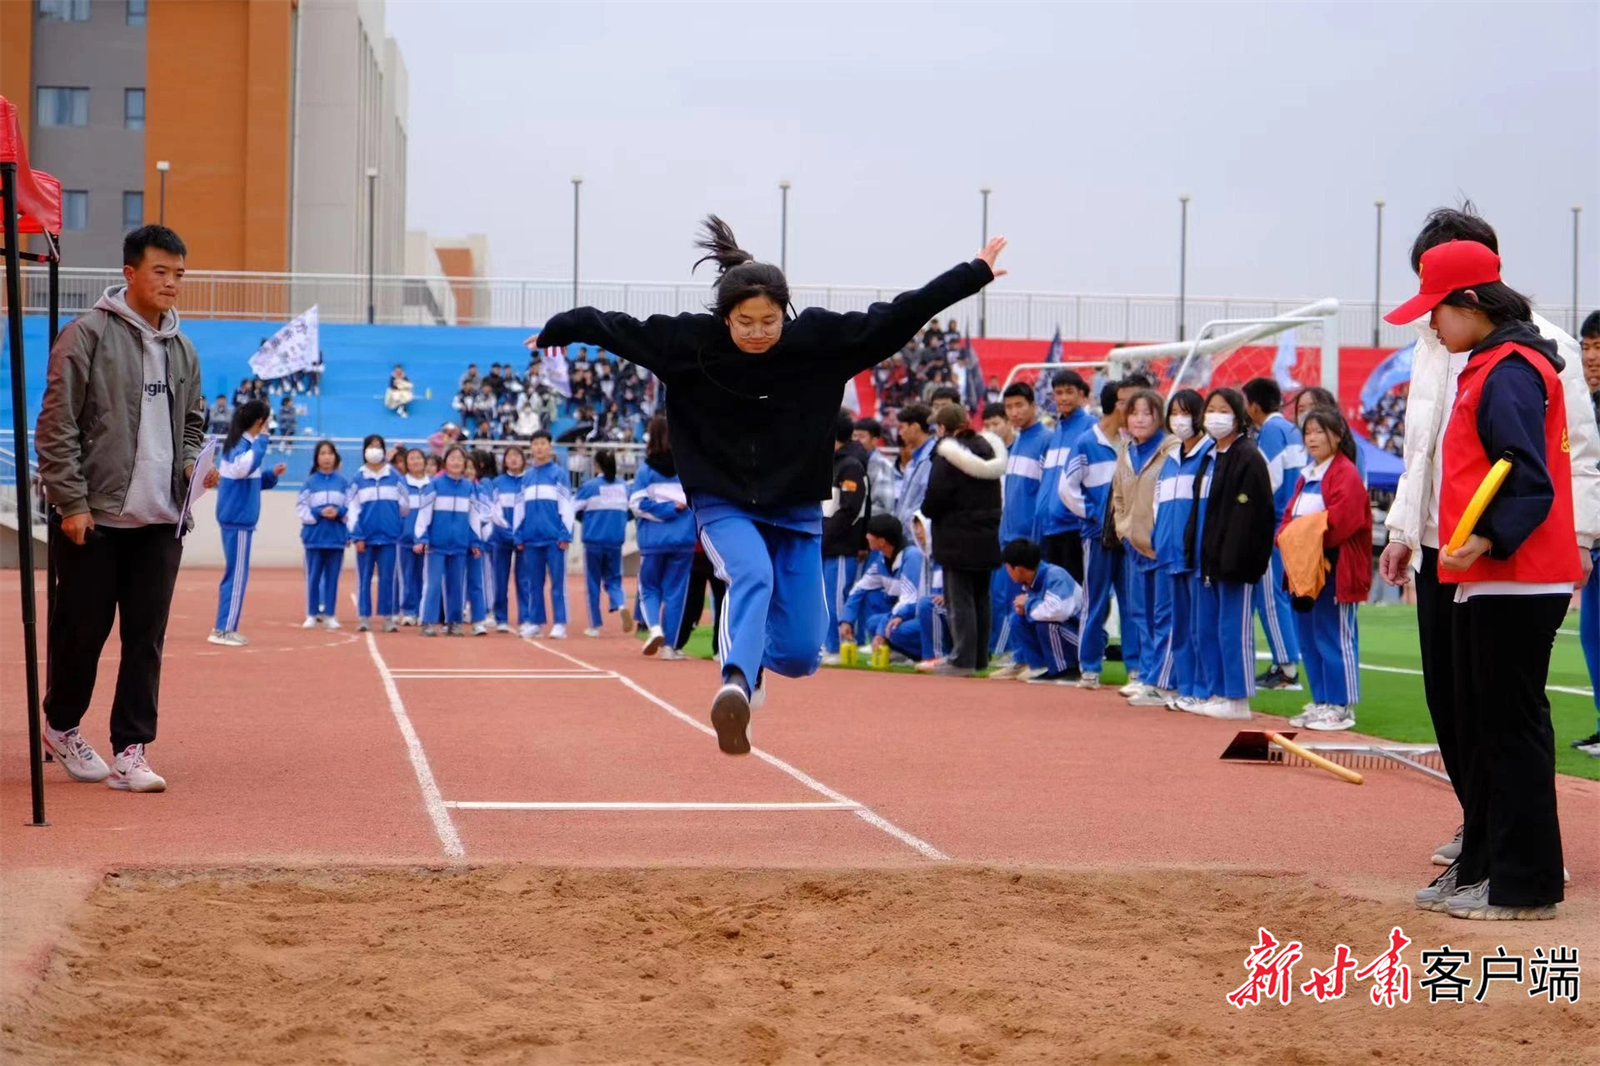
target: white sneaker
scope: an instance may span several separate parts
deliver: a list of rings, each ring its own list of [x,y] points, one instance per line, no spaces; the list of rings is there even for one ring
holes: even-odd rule
[[[1090,671],[1086,671],[1082,673],[1077,687],[1088,690],[1097,690],[1101,687],[1100,682],[1100,673]]]
[[[357,632],[363,633],[370,632],[371,630],[370,620],[366,618],[358,619]]]
[[[315,629],[319,621],[316,616],[307,616],[303,622],[301,628],[306,629]]]
[[[1288,719],[1288,725],[1297,728],[1304,728],[1312,717],[1320,712],[1323,705],[1315,702],[1310,702],[1303,706],[1300,713]]]
[[[404,615],[399,619],[399,624],[404,627],[416,627],[419,623],[418,617],[413,615]]]
[[[143,744],[128,745],[116,758],[110,776],[106,779],[109,787],[113,789],[136,792],[163,792],[167,782],[150,768],[145,758]]]
[[[1351,729],[1355,724],[1355,718],[1348,706],[1323,705],[1322,712],[1315,716],[1308,717],[1305,723],[1306,728],[1319,731],[1339,731]]]
[[[670,645],[666,645],[660,650],[658,658],[662,661],[683,661],[689,658],[685,653],[678,650]]]
[[[1016,678],[1024,682],[1029,682],[1046,677],[1050,672],[1048,668],[1041,667],[1039,668],[1027,668]]]
[[[583,630],[583,636],[590,638],[597,638],[601,636],[602,630],[596,627],[588,627]]]
[[[495,627],[495,632],[503,634],[508,634],[512,632],[511,626],[507,623],[498,623]]]
[[[525,623],[520,628],[519,633],[522,638],[537,638],[541,636],[542,630],[541,626],[530,623]]]
[[[1164,690],[1151,686],[1145,686],[1140,692],[1129,699],[1130,706],[1141,707],[1167,707],[1170,701],[1176,698],[1176,693],[1169,690]]]
[[[1251,716],[1248,700],[1238,700],[1221,697],[1215,697],[1202,705],[1198,712],[1209,717],[1225,720],[1249,720]]]
[[[43,731],[44,744],[69,776],[76,780],[86,782],[98,782],[106,779],[112,771],[76,727],[64,732],[58,732],[45,723]]]
[[[236,632],[215,633],[207,638],[209,643],[229,647],[242,647],[248,645],[248,639]]]
[[[750,697],[750,707],[752,711],[758,709],[766,702],[767,692],[765,685],[765,675],[763,671],[762,679],[753,692]],[[688,658],[685,654],[682,658]]]
[[[1023,677],[1027,672],[1026,664],[1016,662],[1011,662],[989,670],[988,680],[1016,680]]]
[[[1196,697],[1188,696],[1180,696],[1175,702],[1175,709],[1182,712],[1200,714],[1206,702]]]
[[[566,639],[568,635],[566,624],[558,623],[552,626],[549,635],[551,639]]]
[[[329,630],[338,630],[343,627],[336,617],[328,616],[325,620],[325,628]]]
[[[473,623],[473,634],[476,636],[485,636],[489,634],[489,629],[486,623],[483,622]]]
[[[1139,678],[1138,673],[1130,673],[1128,682],[1118,690],[1119,694],[1130,698],[1142,694],[1146,687]]]
[[[649,627],[649,638],[642,648],[642,654],[646,656],[655,656],[665,643],[664,633],[660,625]]]
[[[842,665],[842,655],[836,653],[824,653],[820,660],[820,666],[835,667]]]

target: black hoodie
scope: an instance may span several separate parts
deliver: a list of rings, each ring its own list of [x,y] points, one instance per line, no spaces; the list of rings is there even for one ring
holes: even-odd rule
[[[870,511],[867,490],[867,453],[861,445],[852,440],[843,444],[834,452],[833,473],[834,495],[824,507],[823,534],[823,557],[852,556],[866,547],[866,529]]]
[[[925,286],[859,312],[842,314],[814,307],[785,322],[779,341],[765,353],[749,354],[735,347],[726,323],[712,314],[655,315],[641,322],[623,313],[580,308],[552,316],[538,337],[539,348],[589,342],[649,369],[665,383],[673,447],[686,491],[717,496],[742,505],[774,508],[817,503],[830,497],[834,432],[844,385],[854,376],[898,352],[936,314],[985,287],[994,277],[986,262],[975,260],[950,269]]]

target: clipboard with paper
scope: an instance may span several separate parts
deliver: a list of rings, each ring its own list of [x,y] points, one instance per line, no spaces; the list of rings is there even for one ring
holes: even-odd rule
[[[220,449],[220,442],[214,438],[207,441],[196,459],[185,499],[175,533],[175,537],[181,539],[187,526],[194,506],[206,491],[205,482],[210,473],[216,469],[216,459]]]

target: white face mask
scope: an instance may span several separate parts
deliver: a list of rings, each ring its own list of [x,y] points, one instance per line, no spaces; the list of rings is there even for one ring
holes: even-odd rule
[[[384,458],[384,453],[382,449],[377,447],[372,447],[365,450],[364,455],[365,461],[371,465],[376,465],[382,462]]]
[[[1179,438],[1186,441],[1193,436],[1193,420],[1191,416],[1186,414],[1180,414],[1171,416],[1170,423],[1171,431]]]
[[[1207,413],[1204,419],[1204,424],[1206,432],[1215,439],[1220,440],[1234,432],[1236,425],[1236,420],[1232,414],[1224,413]]]

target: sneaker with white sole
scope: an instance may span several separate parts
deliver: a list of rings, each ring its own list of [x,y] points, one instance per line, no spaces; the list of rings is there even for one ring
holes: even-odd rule
[[[597,627],[586,627],[583,631],[583,636],[590,638],[597,638],[601,636],[602,630]]]
[[[1309,717],[1305,723],[1305,728],[1320,731],[1342,731],[1354,728],[1356,721],[1353,713],[1348,706],[1332,705],[1324,705],[1321,714]]]
[[[1557,915],[1556,904],[1528,906],[1495,905],[1489,901],[1490,885],[1488,878],[1475,884],[1461,888],[1444,902],[1443,909],[1450,917],[1471,920],[1510,920],[1517,921],[1554,919]]]
[[[490,631],[488,624],[483,622],[472,623],[472,632],[474,636],[488,636]]]
[[[539,638],[542,634],[542,628],[539,624],[525,623],[520,627],[519,632],[520,636],[526,639]]]
[[[382,631],[385,633],[392,633],[397,632],[400,627],[399,621],[393,617],[385,620]]]
[[[1138,673],[1129,673],[1129,681],[1118,689],[1119,694],[1125,697],[1132,697],[1141,694],[1146,687],[1139,678]]]
[[[452,637],[461,637],[467,635],[463,625],[459,623],[448,623],[445,629],[445,635]]]
[[[111,772],[106,782],[111,789],[135,792],[163,792],[167,786],[165,780],[153,771],[146,760],[143,744],[130,745],[117,755]]]
[[[552,626],[549,635],[550,639],[566,639],[568,635],[566,624],[558,623]]]
[[[661,661],[684,661],[690,658],[687,654],[673,647],[670,644],[662,648],[658,656]]]
[[[1451,840],[1436,848],[1431,858],[1432,865],[1447,867],[1457,862],[1461,857],[1464,832],[1464,825],[1458,828]]]
[[[1176,696],[1175,692],[1165,690],[1152,686],[1147,686],[1128,700],[1130,706],[1139,707],[1166,707]]]
[[[301,628],[306,629],[315,629],[319,621],[316,616],[307,616],[302,623]]]
[[[1189,696],[1181,696],[1176,702],[1179,711],[1195,714],[1202,714],[1208,701],[1199,697]]]
[[[236,632],[226,631],[207,637],[209,643],[227,647],[243,647],[248,645],[248,640],[242,635]]]
[[[1024,678],[1028,671],[1026,664],[1015,662],[1011,662],[991,669],[987,676],[989,680],[1015,680]]]
[[[1295,728],[1304,728],[1312,717],[1320,714],[1324,705],[1316,702],[1309,702],[1303,706],[1300,713],[1288,719],[1287,724]]]
[[[325,628],[329,630],[338,630],[342,628],[341,624],[334,616],[328,616],[325,620]]]
[[[505,634],[509,634],[513,631],[511,627],[508,623],[503,622],[495,624],[495,633]]]
[[[1078,687],[1087,690],[1098,690],[1101,686],[1099,673],[1091,671],[1084,671],[1081,676],[1078,682]]]
[[[1249,720],[1251,716],[1248,700],[1216,697],[1205,702],[1198,712],[1208,717],[1224,720]]]
[[[1414,894],[1414,903],[1417,908],[1429,911],[1443,912],[1448,899],[1458,891],[1459,862],[1453,862],[1428,885]]]
[[[432,624],[423,624],[420,629],[421,636],[426,637],[435,637],[437,634],[437,627]]]
[[[411,615],[404,615],[399,619],[399,624],[404,627],[415,627],[419,625],[419,617]]]
[[[819,665],[829,667],[836,667],[842,665],[842,656],[835,651],[830,653],[824,653],[821,657]]]
[[[43,731],[44,744],[69,776],[78,781],[87,782],[98,782],[106,779],[112,771],[76,727],[60,733],[45,724]]]
[[[620,611],[622,632],[626,635],[631,635],[636,631],[638,624],[637,620],[630,611],[624,608]]]
[[[649,638],[642,648],[642,654],[646,656],[655,656],[665,643],[665,636],[661,626],[651,626],[649,632]]]
[[[714,698],[710,718],[717,735],[719,747],[722,752],[732,755],[747,755],[751,749],[750,729],[752,700],[742,684],[728,683],[723,685]]]
[[[363,618],[358,620],[357,632],[365,633],[371,631],[369,619]]]
[[[1303,691],[1303,686],[1299,680],[1297,667],[1293,665],[1285,666],[1275,665],[1256,677],[1256,685],[1259,689],[1282,691]]]

